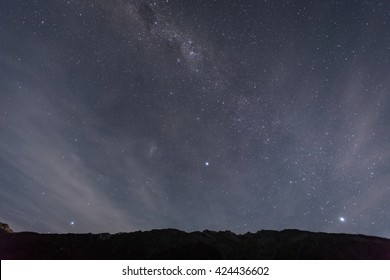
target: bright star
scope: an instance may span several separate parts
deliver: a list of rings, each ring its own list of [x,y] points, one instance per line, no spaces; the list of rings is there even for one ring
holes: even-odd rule
[[[209,166],[209,162],[205,162],[205,166]]]
[[[340,222],[345,222],[345,218],[343,217],[339,217]]]

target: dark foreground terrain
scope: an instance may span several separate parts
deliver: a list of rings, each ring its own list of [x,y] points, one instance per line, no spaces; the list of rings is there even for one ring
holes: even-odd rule
[[[39,234],[31,232],[22,232],[18,233],[6,232],[0,233],[0,259],[7,259],[390,259],[390,240],[382,238],[359,235],[315,233],[296,230],[270,231],[262,231],[252,234],[237,235],[230,232],[214,232],[208,231],[187,233],[172,229],[142,232],[107,234]]]

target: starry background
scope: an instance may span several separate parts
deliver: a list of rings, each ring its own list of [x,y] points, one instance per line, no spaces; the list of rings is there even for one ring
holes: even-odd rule
[[[390,237],[390,1],[340,1],[204,0],[192,1],[104,0],[88,1],[38,0],[34,1],[2,0],[0,4],[0,220],[9,224],[16,231],[59,232],[112,232],[172,228],[188,231],[203,230],[230,230],[237,233],[267,229],[295,228],[313,231],[359,233]]]

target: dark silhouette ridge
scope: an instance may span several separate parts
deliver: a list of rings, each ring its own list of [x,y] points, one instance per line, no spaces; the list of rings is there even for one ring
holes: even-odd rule
[[[173,229],[140,232],[110,234],[106,233],[98,234],[41,234],[30,232],[10,233],[4,231],[0,233],[0,259],[7,259],[390,259],[390,239],[360,235],[317,233],[295,230],[287,230],[279,231],[263,230],[256,233],[250,233],[238,235],[228,231],[220,232],[205,231],[188,233]]]

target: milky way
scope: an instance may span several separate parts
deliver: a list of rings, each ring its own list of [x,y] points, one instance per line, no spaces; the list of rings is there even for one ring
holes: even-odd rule
[[[314,231],[358,233],[390,237],[390,1],[183,1],[175,0],[153,1],[111,0],[81,1],[39,0],[35,1],[5,0],[0,2],[0,221],[8,223],[15,231],[61,232],[112,232],[172,228],[188,231],[203,230],[230,230],[237,233],[267,229],[293,228]]]

